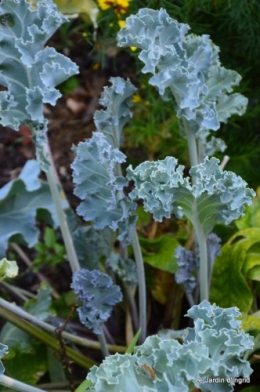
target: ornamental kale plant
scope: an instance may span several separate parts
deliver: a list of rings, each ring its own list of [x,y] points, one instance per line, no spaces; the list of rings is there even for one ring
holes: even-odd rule
[[[245,334],[240,328],[241,322],[237,321],[239,314],[237,308],[223,309],[211,305],[206,300],[199,305],[195,305],[186,314],[194,320],[194,327],[186,330],[182,345],[176,339],[168,340],[162,339],[157,336],[151,336],[147,338],[143,345],[135,348],[133,356],[129,354],[121,355],[117,354],[106,358],[99,368],[94,366],[86,378],[94,384],[86,390],[92,392],[108,391],[113,392],[152,391],[175,391],[186,392],[193,391],[196,386],[203,392],[225,392],[232,391],[235,377],[243,377],[248,379],[252,371],[248,362],[242,358],[244,352],[253,346],[253,339],[249,334]]]
[[[51,0],[39,1],[34,9],[24,0],[3,0],[0,4],[0,82],[6,90],[0,92],[0,124],[18,130],[20,125],[26,125],[31,129],[36,148],[37,161],[29,161],[19,177],[0,190],[0,233],[0,251],[5,252],[9,242],[18,238],[30,246],[35,246],[39,232],[35,226],[37,209],[48,209],[54,225],[60,227],[73,276],[71,286],[77,298],[78,313],[81,323],[96,334],[105,359],[99,368],[94,366],[87,377],[89,391],[181,391],[193,391],[195,387],[205,391],[233,391],[233,377],[249,377],[252,371],[244,352],[253,348],[253,338],[243,332],[237,318],[240,314],[237,308],[222,309],[208,303],[211,272],[215,257],[220,253],[220,240],[212,233],[217,222],[227,225],[243,215],[245,206],[250,205],[254,192],[240,176],[224,170],[219,160],[212,156],[216,150],[224,151],[224,142],[212,135],[233,114],[243,115],[248,99],[232,90],[242,78],[236,72],[222,67],[219,58],[219,48],[205,35],[188,34],[189,26],[172,19],[163,8],[158,11],[144,8],[126,20],[126,26],[118,33],[118,46],[142,49],[138,57],[144,64],[142,72],[152,74],[149,83],[156,87],[162,99],[171,100],[187,142],[190,159],[189,177],[184,174],[184,166],[178,164],[177,158],[169,156],[162,160],[144,162],[135,168],[130,163],[125,174],[121,165],[126,163],[127,157],[121,150],[124,140],[123,128],[131,118],[131,96],[137,91],[130,81],[118,77],[110,79],[111,85],[105,88],[100,100],[103,109],[96,112],[94,118],[96,130],[89,139],[72,147],[75,157],[71,166],[75,193],[81,201],[76,212],[89,226],[80,225],[75,216],[71,219],[58,181],[46,134],[48,122],[43,115],[43,104],[48,103],[54,105],[60,94],[56,86],[79,71],[78,67],[70,60],[45,45],[47,40],[66,19],[59,13]],[[146,281],[142,252],[136,228],[140,199],[144,209],[160,222],[164,219],[187,217],[194,230],[194,240],[189,249],[184,248],[178,241],[172,256],[177,264],[169,269],[176,272],[176,281],[183,285],[191,308],[187,313],[194,321],[194,327],[187,330],[182,343],[176,340],[147,335]],[[0,299],[0,308],[5,307],[12,322],[25,329],[18,317],[25,318],[26,330],[53,348],[61,350],[64,357],[89,368],[94,362],[64,344],[63,337],[81,345],[83,340],[65,331],[69,316],[61,330],[39,319],[34,315]],[[106,341],[107,332],[105,323],[112,314],[113,307],[123,299],[123,292],[126,300],[120,311],[126,313],[128,321],[127,330],[140,331],[139,345],[132,353],[110,355]],[[53,200],[53,204],[47,198],[46,184],[38,180],[39,168],[45,171]],[[37,392],[41,389],[17,384],[12,385],[16,390]],[[16,223],[11,208],[27,219],[27,231],[23,221]],[[51,336],[31,327],[30,323],[57,335],[58,342]],[[218,376],[223,382],[213,385],[210,380]],[[1,357],[7,350],[7,346],[1,344]],[[133,186],[129,193],[127,189],[130,181]],[[138,306],[136,306],[136,291],[138,291]],[[91,260],[86,262],[87,254]],[[0,361],[2,374],[4,369]]]

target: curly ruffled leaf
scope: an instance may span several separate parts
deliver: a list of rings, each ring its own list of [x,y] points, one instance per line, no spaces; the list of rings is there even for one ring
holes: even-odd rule
[[[196,286],[196,280],[193,274],[194,270],[198,267],[199,263],[198,264],[198,259],[193,251],[188,250],[181,246],[178,246],[175,251],[175,256],[177,260],[178,269],[175,274],[175,281],[179,284],[183,284],[187,293],[192,293],[192,292]]]
[[[119,229],[119,240],[130,242],[131,232],[135,225],[136,217],[131,213],[136,209],[136,205],[124,195],[123,189],[128,183],[125,178],[114,174],[116,166],[125,161],[125,155],[116,148],[113,148],[107,141],[105,136],[99,132],[95,132],[90,140],[80,143],[74,150],[76,153],[76,157],[72,165],[73,173],[73,180],[76,185],[74,192],[83,201],[77,209],[78,214],[82,216],[87,221],[92,221],[96,229],[102,229],[109,226],[114,231]]]
[[[220,308],[215,305],[211,305],[208,301],[204,301],[200,304],[194,306],[187,312],[187,316],[194,319],[194,328],[188,328],[188,333],[184,343],[195,342],[208,347],[208,355],[212,362],[205,375],[200,375],[200,380],[204,380],[202,388],[200,381],[194,384],[206,392],[209,385],[205,380],[216,377],[216,376],[226,380],[231,378],[231,384],[234,383],[233,378],[243,376],[247,379],[252,372],[249,362],[242,359],[242,355],[249,349],[253,347],[253,338],[249,334],[245,334],[241,329],[241,321],[236,319],[241,315],[238,309],[233,307],[226,309]],[[215,391],[221,390],[217,388],[210,390]]]
[[[77,308],[80,320],[85,326],[93,330],[94,333],[99,334],[101,333],[101,328],[103,324],[110,316],[113,309],[113,306],[122,300],[122,294],[119,286],[113,284],[112,279],[107,275],[97,270],[90,271],[85,269],[82,269],[73,275],[73,280],[71,287],[78,296],[78,301],[83,304]]]
[[[128,258],[126,259],[124,258],[119,254],[115,252],[111,252],[109,256],[106,260],[106,266],[119,276],[126,284],[131,285],[137,285],[137,272],[136,265],[133,260]]]
[[[5,126],[18,130],[20,125],[28,125],[34,133],[34,140],[38,149],[38,157],[43,156],[42,146],[44,142],[47,123],[43,116],[43,105],[48,102],[53,106],[61,95],[55,87],[72,75],[78,72],[78,68],[72,61],[61,54],[57,53],[55,49],[45,46],[46,42],[52,35],[67,19],[60,14],[51,0],[39,1],[34,11],[26,0],[2,0],[0,7],[0,56],[0,84],[8,90],[0,92],[0,106],[1,110],[0,123]]]
[[[191,308],[187,315],[195,320],[195,327],[187,329],[188,334],[182,345],[175,339],[162,339],[157,336],[149,336],[142,345],[134,349],[134,354],[108,356],[99,367],[94,366],[86,378],[94,384],[88,391],[102,392],[104,391],[117,392],[121,391],[132,392],[133,390],[142,392],[155,391],[189,392],[197,387],[203,392],[228,392],[233,391],[233,377],[243,377],[248,378],[252,372],[249,362],[242,359],[242,355],[253,346],[253,337],[243,332],[240,327],[241,322],[236,320],[239,315],[237,308],[221,309],[205,301],[200,304]],[[220,383],[210,383],[210,379],[217,378],[221,379]]]
[[[183,177],[184,166],[177,166],[177,160],[172,157],[168,157],[163,160],[154,162],[146,161],[133,170],[131,164],[127,169],[127,179],[135,181],[135,189],[129,194],[130,198],[135,199],[139,198],[143,199],[145,210],[152,213],[155,220],[162,221],[163,217],[170,218],[171,214],[175,214],[178,218],[184,215],[189,218],[193,224],[199,219],[204,231],[205,235],[209,234],[212,230],[216,222],[223,222],[228,224],[242,215],[245,205],[251,204],[251,198],[256,194],[253,190],[246,187],[246,182],[232,172],[224,171],[218,166],[219,160],[215,158],[205,158],[204,162],[191,168],[190,173],[196,180],[195,185],[191,185],[189,179]]]
[[[177,116],[187,119],[195,132],[204,128],[217,131],[220,127],[220,122],[225,121],[233,114],[241,115],[246,111],[247,99],[240,94],[232,94],[233,87],[239,83],[241,78],[239,74],[234,71],[221,67],[218,54],[219,49],[210,39],[207,35],[197,36],[193,34],[186,35],[190,27],[186,24],[182,24],[171,18],[163,8],[157,11],[146,8],[140,9],[138,13],[126,19],[126,28],[121,29],[118,35],[118,46],[134,46],[142,50],[138,57],[145,65],[141,72],[154,74],[150,80],[150,84],[156,86],[163,97],[169,96],[169,88],[177,104]]]
[[[129,108],[132,106],[131,97],[136,90],[132,83],[128,80],[126,81],[119,77],[114,78],[109,78],[112,86],[103,88],[104,90],[99,101],[106,109],[102,110],[96,111],[94,115],[94,120],[97,131],[104,133],[108,142],[115,148],[119,148],[121,145],[123,140],[122,133],[122,129],[132,116],[132,114]]]

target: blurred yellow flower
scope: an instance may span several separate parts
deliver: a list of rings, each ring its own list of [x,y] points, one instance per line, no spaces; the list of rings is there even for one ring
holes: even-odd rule
[[[126,26],[126,24],[124,20],[118,20],[119,27],[121,28],[125,28]],[[137,49],[138,48],[133,46],[129,48],[133,51],[136,51]]]
[[[133,94],[132,99],[131,99],[134,104],[141,102],[142,100],[141,96],[138,94]]]
[[[119,27],[121,28],[125,28],[126,26],[126,24],[124,20],[118,20]]]
[[[113,7],[115,10],[117,14],[126,13],[128,9],[130,0],[98,0],[98,4],[101,9],[102,10],[106,10],[111,7]]]

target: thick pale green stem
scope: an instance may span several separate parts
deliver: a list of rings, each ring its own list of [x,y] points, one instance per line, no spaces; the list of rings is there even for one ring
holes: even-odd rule
[[[1,375],[0,378],[0,385],[2,385],[10,389],[22,392],[43,392],[43,390],[35,387],[29,386],[29,385],[16,380],[4,375]]]
[[[146,311],[147,313],[146,296],[146,288],[145,275],[143,259],[139,241],[138,236],[136,230],[135,230],[133,235],[133,239],[132,244],[134,254],[136,263],[138,280],[139,307],[139,323],[141,330],[139,341],[141,343],[143,343],[146,337],[147,320],[147,316]]]
[[[74,273],[80,269],[80,267],[77,256],[75,250],[71,234],[68,225],[66,217],[62,205],[62,194],[63,192],[58,179],[56,172],[51,154],[49,149],[46,145],[46,149],[48,152],[48,157],[50,165],[48,170],[46,174],[50,189],[56,209],[64,242],[65,247],[67,252],[67,256],[71,267],[72,272]]]
[[[200,301],[207,300],[209,299],[209,292],[208,271],[208,262],[207,243],[207,239],[203,231],[203,228],[198,219],[195,223],[194,221],[194,227],[196,239],[199,249],[199,255],[200,261],[199,274],[200,296]]]
[[[105,338],[103,331],[102,330],[102,334],[97,335],[100,345],[101,350],[104,357],[109,356],[109,353]]]
[[[199,248],[199,255],[200,261],[199,272],[200,294],[200,301],[203,301],[204,299],[208,300],[209,296],[208,273],[208,265],[207,244],[207,240],[205,235],[201,224],[197,215],[197,203],[194,203],[194,207],[193,216],[198,218],[193,220],[193,225],[194,227],[196,240]],[[196,139],[195,132],[190,129],[188,121],[185,119],[183,119],[186,132],[188,144],[190,163],[192,167],[199,164],[199,159]],[[193,176],[192,179],[192,184],[195,184],[196,180]]]
[[[190,165],[193,166],[197,165],[199,162],[198,156],[197,145],[195,134],[195,132],[194,131],[189,129],[189,124],[187,120],[183,119],[183,122],[185,127],[187,138],[188,144],[188,148],[190,161]]]

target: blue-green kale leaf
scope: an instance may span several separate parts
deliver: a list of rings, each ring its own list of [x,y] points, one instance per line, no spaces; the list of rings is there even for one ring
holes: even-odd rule
[[[252,204],[252,197],[256,194],[253,190],[246,187],[247,183],[240,177],[231,172],[222,170],[218,165],[219,159],[205,157],[204,162],[191,168],[190,171],[191,176],[196,180],[194,185],[192,185],[189,178],[183,176],[184,166],[177,166],[177,160],[172,157],[166,157],[165,159],[153,162],[147,161],[133,169],[131,165],[127,168],[127,179],[135,181],[135,189],[128,195],[133,199],[143,199],[145,210],[151,212],[157,221],[162,221],[163,217],[170,218],[171,214],[175,214],[179,218],[185,215],[193,224],[199,219],[204,231],[207,236],[212,230],[216,222],[222,222],[228,224],[242,215],[245,205]]]
[[[93,330],[93,333],[100,334],[103,323],[109,318],[113,309],[114,305],[121,301],[122,301],[122,295],[120,287],[114,284],[111,278],[98,270],[91,270],[81,269],[73,275],[73,281],[71,286],[78,297],[78,301],[82,304],[77,308],[80,320],[85,326]]]
[[[103,229],[108,226],[113,230],[119,230],[119,240],[127,242],[131,242],[131,230],[135,227],[136,217],[133,213],[136,208],[136,203],[132,202],[124,193],[123,188],[128,185],[128,181],[122,176],[115,175],[116,167],[125,161],[125,155],[116,148],[113,148],[111,144],[107,141],[105,135],[100,132],[94,132],[90,139],[80,143],[74,150],[76,153],[76,157],[72,165],[73,173],[73,180],[76,186],[74,192],[82,201],[77,209],[77,213],[83,217],[86,221],[92,221],[95,229]]]
[[[26,125],[31,128],[36,144],[39,160],[46,169],[46,163],[41,159],[44,155],[43,146],[46,136],[47,122],[43,116],[43,105],[47,103],[54,105],[61,95],[55,87],[79,71],[78,67],[70,60],[52,48],[45,46],[47,41],[52,35],[67,19],[57,11],[56,5],[50,0],[38,1],[36,10],[32,8],[26,0],[2,0],[0,6],[0,84],[7,89],[0,92],[0,124],[18,130],[20,125]]]

